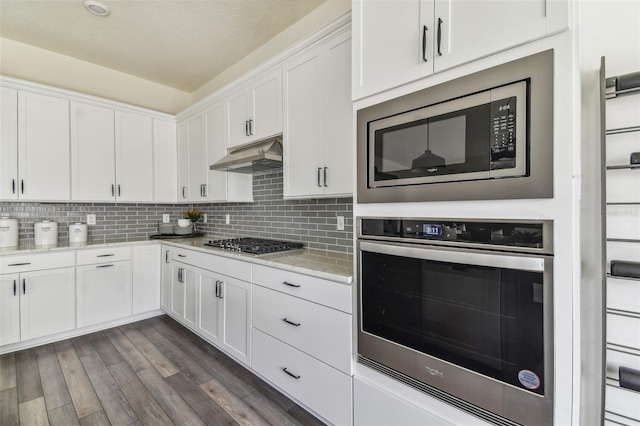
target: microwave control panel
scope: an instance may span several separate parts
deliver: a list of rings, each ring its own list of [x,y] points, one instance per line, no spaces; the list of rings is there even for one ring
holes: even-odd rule
[[[492,128],[491,135],[491,169],[515,168],[516,146],[515,136],[516,110],[516,97],[511,97],[491,102],[491,122]]]

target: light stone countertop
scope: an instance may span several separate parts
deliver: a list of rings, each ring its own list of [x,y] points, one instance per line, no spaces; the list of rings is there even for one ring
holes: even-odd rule
[[[33,245],[7,248],[0,248],[0,256],[31,254],[73,250],[123,246],[127,245],[150,244],[164,244],[226,257],[303,274],[350,285],[353,281],[353,256],[347,253],[335,252],[308,248],[260,256],[226,251],[221,249],[205,246],[204,243],[210,240],[221,238],[214,236],[206,236],[197,238],[164,239],[154,239],[142,238],[102,241],[91,241],[87,243],[79,244],[64,243],[53,246],[37,246]]]

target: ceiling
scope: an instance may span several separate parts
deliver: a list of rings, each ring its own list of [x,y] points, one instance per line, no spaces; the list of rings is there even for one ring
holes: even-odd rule
[[[82,0],[20,0],[16,1],[0,0],[0,36],[113,69],[191,93],[316,8],[326,0],[102,0],[112,10],[108,17],[95,16],[84,8]]]

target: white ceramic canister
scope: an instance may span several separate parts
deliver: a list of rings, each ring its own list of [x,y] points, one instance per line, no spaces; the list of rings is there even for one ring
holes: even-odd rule
[[[0,248],[13,247],[18,246],[18,220],[7,217],[0,217]]]
[[[42,220],[44,221],[34,223],[34,227],[35,243],[36,246],[47,246],[56,245],[58,241],[58,223],[47,220]]]
[[[87,224],[77,223],[69,225],[69,243],[87,243]]]

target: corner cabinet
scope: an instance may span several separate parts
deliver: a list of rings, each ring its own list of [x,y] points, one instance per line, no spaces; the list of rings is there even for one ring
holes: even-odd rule
[[[353,28],[354,48],[352,82],[352,95],[354,100],[366,97],[509,48],[562,31],[569,26],[569,0],[530,0],[513,2],[484,0],[473,1],[463,0],[353,0]]]
[[[225,108],[227,116],[227,148],[238,146],[270,137],[282,133],[282,84],[281,69],[278,68],[251,82],[248,86],[229,95],[225,101]]]
[[[314,48],[284,64],[284,185],[284,196],[289,198],[351,196],[353,192],[353,155],[352,132],[353,114],[350,96],[351,36],[348,30],[343,31],[326,39]]]

